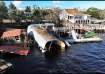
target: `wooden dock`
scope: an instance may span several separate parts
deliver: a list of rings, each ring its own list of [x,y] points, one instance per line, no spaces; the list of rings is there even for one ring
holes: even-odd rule
[[[17,45],[3,45],[1,46],[0,47],[0,52],[9,53],[11,53],[21,55],[28,55],[29,50],[25,48],[16,46]]]

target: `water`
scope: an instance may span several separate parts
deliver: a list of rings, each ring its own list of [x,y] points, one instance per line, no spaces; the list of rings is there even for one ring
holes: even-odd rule
[[[7,58],[7,55],[2,55],[5,60],[12,63],[13,65],[13,69],[8,70],[6,73],[85,73],[94,72],[105,73],[105,40],[102,41],[104,42],[94,43],[82,43],[72,44],[72,46],[70,48],[66,49],[66,51],[62,54],[57,55],[54,57],[50,58],[46,57],[36,48],[35,47],[33,52],[32,50],[32,54],[29,54],[29,55],[25,57],[21,56],[23,57],[17,56],[8,56]],[[104,39],[105,35],[103,38]]]

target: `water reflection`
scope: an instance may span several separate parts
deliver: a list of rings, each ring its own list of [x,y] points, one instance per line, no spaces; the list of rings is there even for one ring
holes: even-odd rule
[[[14,58],[11,56],[10,55],[11,59],[7,57],[8,58],[4,57],[6,58],[3,57],[5,60],[12,63],[14,67],[14,70],[10,70],[6,72],[9,73],[62,73],[60,72],[65,73],[85,73],[94,72],[94,73],[96,72],[105,73],[105,40],[102,41],[104,42],[94,43],[84,43],[72,44],[70,48],[66,49],[65,52],[62,53],[58,51],[46,52],[48,53],[42,54],[41,51],[37,48],[30,48],[31,52],[28,56],[24,57],[18,57],[14,56]]]
[[[53,60],[59,58],[59,57],[61,54],[62,53],[58,51],[55,51],[51,52],[46,52],[44,55],[46,59]]]

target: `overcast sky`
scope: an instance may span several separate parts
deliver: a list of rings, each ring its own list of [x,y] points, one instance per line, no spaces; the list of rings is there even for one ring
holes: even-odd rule
[[[20,9],[24,9],[26,6],[30,6],[33,7],[33,5],[37,5],[44,8],[58,7],[59,7],[63,9],[66,8],[75,8],[86,9],[90,7],[94,7],[102,9],[105,9],[105,1],[5,1],[5,2],[7,6],[12,2],[14,4],[15,4],[16,7]]]

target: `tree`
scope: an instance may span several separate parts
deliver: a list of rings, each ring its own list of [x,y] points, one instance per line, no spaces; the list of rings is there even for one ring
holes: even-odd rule
[[[101,10],[99,11],[100,19],[105,19],[105,10]]]
[[[99,9],[92,7],[88,9],[87,8],[87,13],[91,15],[91,16],[95,18],[100,19],[99,11],[101,11]]]
[[[1,23],[0,30],[0,38],[2,36],[4,31],[6,31],[6,29],[5,25],[2,25]]]
[[[2,24],[2,20],[8,18],[8,10],[4,2],[2,1],[0,1],[0,21]]]
[[[31,12],[31,10],[30,6],[27,6],[25,10],[25,12]]]
[[[60,21],[61,23],[59,16],[59,15],[61,11],[61,9],[59,8],[54,8],[53,11],[53,16],[54,14],[53,21],[56,25],[57,26],[61,26],[61,25]]]
[[[17,10],[16,6],[12,3],[10,3],[9,8],[9,17],[11,20],[12,23],[12,20],[16,20],[17,18]]]
[[[4,2],[2,1],[0,1],[0,23],[3,23],[2,22],[2,20],[8,18],[8,12],[7,14],[8,10],[7,7],[6,7]],[[1,24],[0,29],[0,38],[5,30],[6,30],[5,25],[3,25]]]
[[[41,17],[41,11],[40,7],[39,7],[35,5],[33,7],[33,13],[32,11],[33,15],[33,19],[34,19],[36,23],[40,23],[42,19],[41,20],[42,15]]]
[[[20,35],[20,39],[23,43],[24,42],[25,36],[26,35],[22,34]]]
[[[32,20],[31,8],[30,6],[27,6],[25,10],[25,17],[27,23],[27,20]]]
[[[22,11],[18,10],[17,13],[17,20],[15,20],[19,23],[21,23],[21,20],[25,19],[24,11]]]
[[[52,21],[50,22],[55,23],[56,26],[61,26],[61,20],[59,19],[59,15],[61,11],[61,9],[59,8],[54,8],[52,9],[47,9],[46,11],[47,15],[45,15],[45,20]]]

